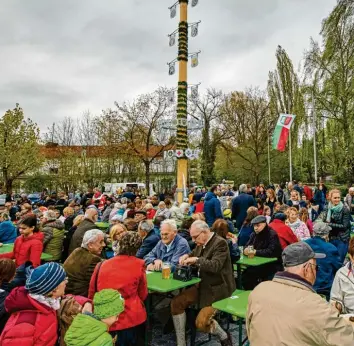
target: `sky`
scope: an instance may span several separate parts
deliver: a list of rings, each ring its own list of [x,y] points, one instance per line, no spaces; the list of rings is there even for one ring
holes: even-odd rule
[[[177,85],[178,73],[169,77],[167,63],[176,57],[177,47],[169,47],[167,35],[178,27],[179,10],[173,20],[168,9],[175,0],[60,0],[0,0],[0,114],[19,103],[24,110],[25,114],[38,124],[42,130],[68,116],[78,118],[88,109],[93,114],[100,114],[102,109],[113,107],[115,102],[132,101],[138,94],[151,92],[159,86],[173,87]],[[337,0],[200,0],[197,7],[189,7],[188,22],[201,21],[198,37],[189,37],[189,52],[202,51],[199,57],[199,66],[188,71],[188,83],[201,83],[200,89],[201,93],[210,87],[221,89],[225,92],[243,89],[248,86],[266,87],[268,72],[276,67],[275,50],[278,45],[283,45],[296,67],[300,66],[304,51],[308,48],[310,36],[318,38],[321,22],[335,6]]]

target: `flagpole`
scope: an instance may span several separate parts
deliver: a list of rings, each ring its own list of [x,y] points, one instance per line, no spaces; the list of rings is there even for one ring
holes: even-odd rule
[[[268,123],[268,170],[269,186],[271,183],[271,175],[270,158],[270,143],[269,122]]]
[[[289,167],[290,165],[289,170],[290,180],[288,181],[292,182],[293,181],[292,176],[293,178],[292,171],[292,151],[291,134],[291,125],[289,128]],[[288,109],[288,113],[289,115],[291,114],[290,107],[290,99],[289,102]]]
[[[317,178],[318,180],[317,171],[317,158],[316,139],[316,118],[315,109],[314,96],[312,92],[312,111],[313,129],[313,142],[314,158],[315,184],[317,184]]]

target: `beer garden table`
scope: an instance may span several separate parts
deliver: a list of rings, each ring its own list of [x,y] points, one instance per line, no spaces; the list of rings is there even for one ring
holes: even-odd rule
[[[2,244],[4,245],[0,247],[0,254],[8,253],[13,251],[14,244],[12,243],[8,244]],[[44,253],[42,253],[41,258],[43,260],[50,260],[52,259],[52,255]]]
[[[151,340],[150,333],[151,327],[150,323],[152,303],[152,298],[151,293],[159,293],[165,295],[174,291],[183,289],[196,284],[202,280],[199,278],[194,278],[189,281],[181,281],[173,279],[173,274],[170,275],[170,279],[162,279],[162,272],[156,272],[146,271],[147,277],[147,285],[149,293],[146,303],[147,317],[147,326],[146,331],[147,331],[145,339],[145,344],[148,345]]]

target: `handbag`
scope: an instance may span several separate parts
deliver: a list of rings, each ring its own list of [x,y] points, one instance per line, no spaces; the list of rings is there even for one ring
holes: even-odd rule
[[[198,268],[195,266],[190,266],[176,265],[176,267],[175,271],[173,275],[173,279],[186,282],[192,280],[193,277],[198,277]]]

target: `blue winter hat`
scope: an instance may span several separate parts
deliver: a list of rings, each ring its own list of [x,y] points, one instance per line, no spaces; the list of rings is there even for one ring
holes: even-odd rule
[[[29,277],[27,278],[25,287],[30,293],[44,295],[49,293],[59,286],[65,279],[66,275],[65,271],[62,266],[57,263],[53,262],[49,262],[34,269],[31,273]]]

